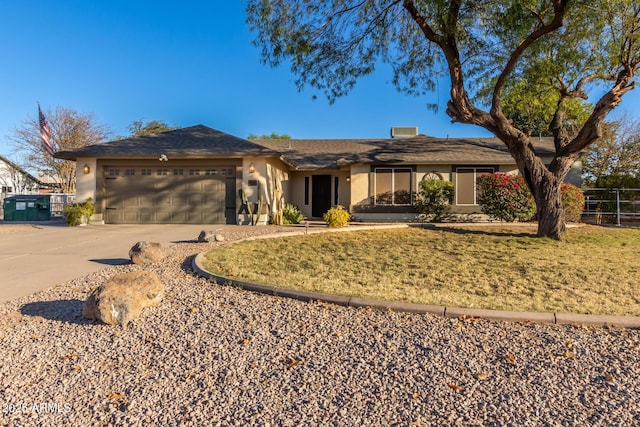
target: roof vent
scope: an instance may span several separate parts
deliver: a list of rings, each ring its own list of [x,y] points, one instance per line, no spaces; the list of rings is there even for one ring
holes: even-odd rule
[[[391,130],[391,138],[405,138],[414,137],[418,135],[418,127],[392,127]]]

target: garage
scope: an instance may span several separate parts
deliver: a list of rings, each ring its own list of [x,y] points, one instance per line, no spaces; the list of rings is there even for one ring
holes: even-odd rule
[[[156,161],[154,165],[106,165],[102,167],[104,187],[103,193],[104,221],[111,224],[169,224],[173,223],[188,224],[236,223],[236,167],[232,165],[190,165],[170,167],[158,167]]]

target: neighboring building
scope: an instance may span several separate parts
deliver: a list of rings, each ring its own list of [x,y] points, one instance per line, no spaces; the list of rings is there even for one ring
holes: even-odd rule
[[[0,193],[31,193],[38,192],[43,185],[41,181],[5,157],[0,155]]]
[[[262,198],[270,214],[276,210],[274,200],[297,205],[307,217],[318,218],[331,207],[340,204],[348,208],[359,221],[415,220],[417,214],[413,206],[418,182],[426,177],[453,181],[456,191],[452,213],[475,214],[481,212],[476,200],[475,181],[480,174],[496,172],[517,173],[515,162],[500,141],[494,138],[436,138],[420,136],[384,139],[309,140],[247,140],[199,125],[152,135],[87,146],[73,151],[58,152],[55,157],[77,161],[77,201],[94,198],[97,213],[95,220],[110,223],[232,223],[247,221],[243,214],[243,193],[253,204]],[[534,141],[539,154],[550,161],[553,155],[553,141],[545,138]],[[572,182],[580,184],[581,167],[577,162],[570,176]],[[405,136],[406,127],[397,133]]]

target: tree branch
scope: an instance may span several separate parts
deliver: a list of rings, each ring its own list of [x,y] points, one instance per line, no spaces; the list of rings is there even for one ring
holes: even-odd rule
[[[501,100],[504,87],[509,76],[515,67],[517,63],[526,50],[530,46],[536,41],[545,35],[554,31],[562,25],[567,5],[568,0],[553,0],[554,17],[551,22],[538,28],[530,34],[519,44],[510,57],[502,72],[498,78],[494,90],[492,100],[492,114],[501,114]]]

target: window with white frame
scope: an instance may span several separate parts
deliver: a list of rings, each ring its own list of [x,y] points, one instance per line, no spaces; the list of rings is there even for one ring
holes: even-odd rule
[[[456,173],[455,191],[456,193],[456,205],[462,206],[466,205],[470,206],[477,205],[477,190],[476,181],[479,176],[495,173],[495,168],[491,167],[458,167],[455,169]]]
[[[413,200],[412,187],[412,168],[405,168],[382,167],[374,169],[374,195],[375,193],[374,201],[376,205],[411,205]]]

